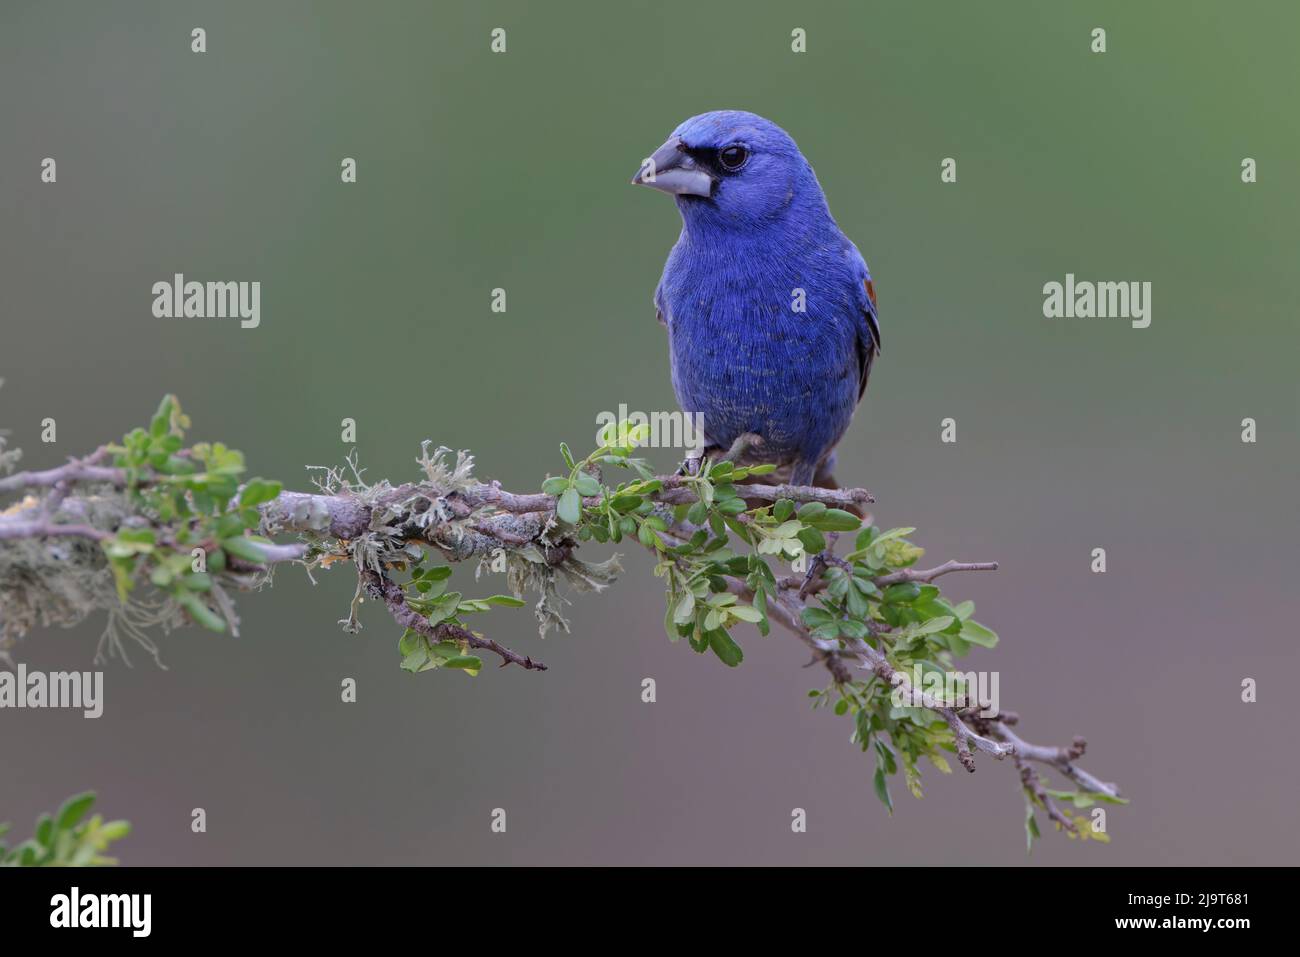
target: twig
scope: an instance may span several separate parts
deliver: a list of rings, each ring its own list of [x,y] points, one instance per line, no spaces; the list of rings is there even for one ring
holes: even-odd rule
[[[76,460],[59,467],[41,471],[29,471],[16,473],[0,480],[0,494],[5,494],[29,488],[53,487],[62,483],[105,483],[122,486],[126,484],[126,473],[120,469],[90,464],[83,460]]]
[[[894,584],[909,582],[930,583],[942,575],[960,571],[996,571],[1000,565],[996,562],[983,562],[967,563],[950,560],[939,566],[925,570],[903,569],[874,579],[876,586],[883,587]]]
[[[361,570],[362,582],[368,594],[373,598],[383,601],[397,624],[404,629],[411,629],[435,641],[450,640],[463,641],[471,647],[492,652],[502,658],[503,665],[516,664],[528,670],[546,671],[546,665],[527,656],[520,655],[493,640],[482,637],[456,625],[444,622],[434,625],[408,605],[401,587],[390,579],[370,569]]]
[[[108,533],[87,525],[77,524],[58,524],[45,520],[22,522],[0,522],[0,539],[16,539],[58,537],[82,537],[98,540],[102,540],[111,537]]]

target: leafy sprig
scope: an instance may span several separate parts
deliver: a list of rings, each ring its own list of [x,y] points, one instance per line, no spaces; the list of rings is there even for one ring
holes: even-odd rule
[[[41,814],[33,836],[9,849],[2,839],[10,829],[11,824],[0,824],[0,866],[105,866],[117,864],[117,860],[103,854],[110,844],[127,836],[131,829],[130,823],[122,820],[106,821],[98,813],[87,818],[95,804],[96,796],[92,791],[69,798],[55,814]]]

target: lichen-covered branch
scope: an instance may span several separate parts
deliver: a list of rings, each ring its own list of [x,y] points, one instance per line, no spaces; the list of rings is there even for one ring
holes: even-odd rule
[[[1019,718],[988,699],[955,660],[997,643],[997,635],[973,619],[971,602],[949,603],[934,581],[958,572],[995,570],[996,562],[948,562],[921,570],[911,528],[880,529],[856,514],[875,499],[864,489],[829,489],[763,484],[769,466],[738,467],[726,458],[695,463],[683,474],[656,474],[635,453],[637,433],[621,424],[596,451],[579,461],[562,445],[563,468],[536,492],[516,493],[476,477],[472,456],[422,445],[416,481],[369,481],[353,458],[338,468],[312,467],[314,490],[285,491],[278,482],[244,478],[243,456],[219,443],[184,444],[188,420],[169,396],[149,425],[62,467],[0,476],[0,651],[34,626],[75,623],[95,611],[108,612],[107,649],[124,653],[123,637],[158,652],[147,632],[192,622],[219,631],[238,628],[233,595],[268,582],[277,564],[298,563],[310,574],[343,563],[357,574],[356,596],[341,624],[349,633],[361,629],[359,606],[364,595],[379,602],[399,629],[400,667],[415,673],[440,669],[479,673],[482,651],[532,672],[547,667],[474,629],[474,615],[532,600],[540,634],[569,628],[563,612],[570,592],[604,590],[621,572],[617,554],[594,562],[581,556],[592,545],[634,539],[654,556],[667,593],[667,635],[734,668],[744,657],[732,631],[747,623],[766,636],[773,625],[805,644],[830,681],[812,692],[813,704],[852,718],[852,740],[875,758],[875,793],[893,810],[887,778],[902,771],[909,790],[919,795],[921,758],[946,771],[945,752],[974,772],[978,755],[1013,760],[1029,807],[1026,827],[1033,838],[1035,808],[1070,836],[1106,838],[1060,808],[1121,801],[1118,789],[1081,769],[1082,739],[1065,748],[1031,745],[1011,730]],[[472,598],[451,588],[452,565],[468,562],[481,573],[503,573],[509,593]],[[1076,791],[1052,791],[1032,765],[1060,774]],[[853,544],[837,555],[837,539],[850,533]]]

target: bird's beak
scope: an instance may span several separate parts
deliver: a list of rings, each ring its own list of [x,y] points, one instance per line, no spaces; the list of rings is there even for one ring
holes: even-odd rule
[[[682,140],[674,136],[644,161],[631,181],[634,184],[645,185],[671,194],[700,196],[707,197],[711,195],[713,180],[709,173],[697,166],[695,162],[685,151]]]

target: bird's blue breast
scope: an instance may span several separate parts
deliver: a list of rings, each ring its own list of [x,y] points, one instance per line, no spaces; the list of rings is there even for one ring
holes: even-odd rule
[[[655,300],[669,329],[673,385],[683,410],[701,414],[708,441],[726,449],[741,433],[756,433],[764,437],[763,457],[771,461],[819,463],[848,428],[859,394],[858,309],[853,290],[862,281],[853,275],[844,240],[837,229],[820,235],[768,235],[749,241],[700,242],[684,232],[667,261]]]

